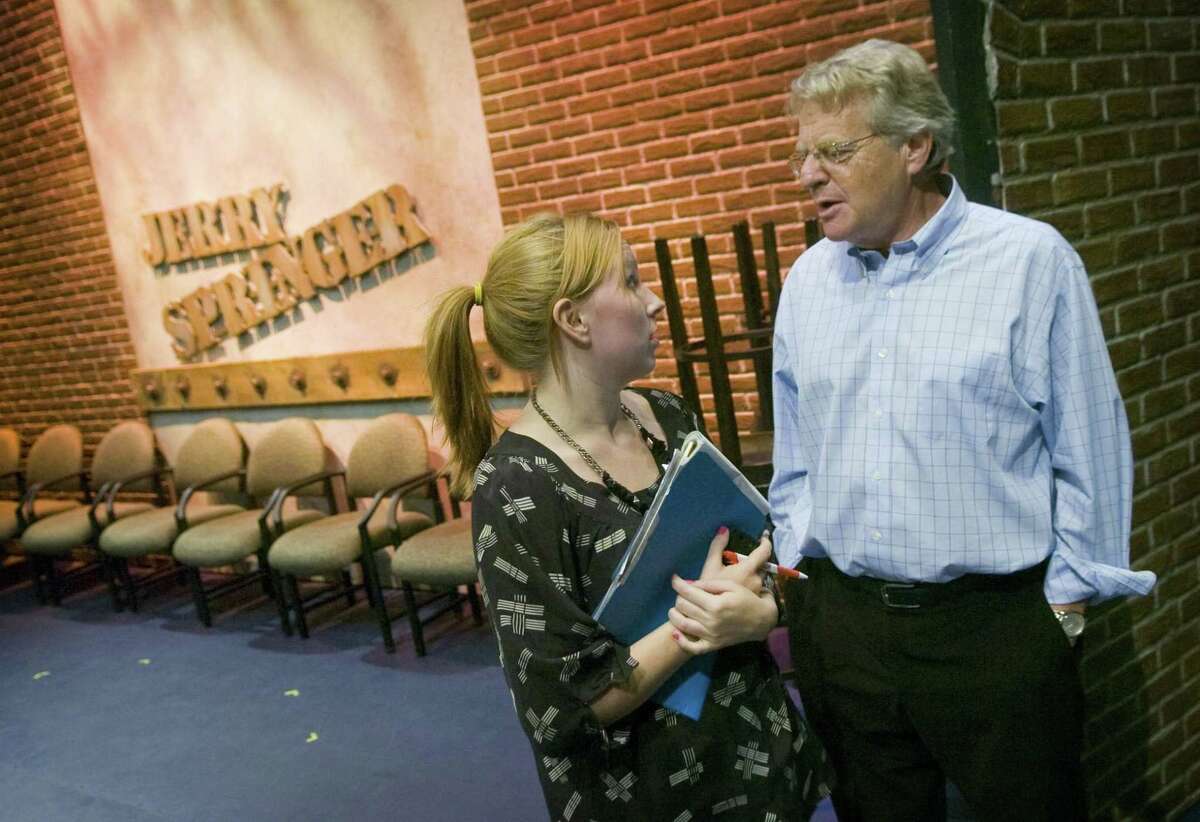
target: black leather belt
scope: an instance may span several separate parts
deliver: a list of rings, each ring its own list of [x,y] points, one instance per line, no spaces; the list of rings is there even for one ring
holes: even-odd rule
[[[948,603],[965,595],[977,592],[1011,592],[1042,584],[1045,578],[1047,561],[1023,570],[1003,575],[968,574],[944,583],[926,582],[896,582],[864,576],[850,576],[843,573],[828,558],[807,558],[803,570],[815,570],[834,579],[843,586],[870,595],[889,608],[903,610],[914,610]]]

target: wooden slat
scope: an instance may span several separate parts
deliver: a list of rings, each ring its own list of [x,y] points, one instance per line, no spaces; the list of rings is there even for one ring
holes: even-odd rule
[[[655,242],[655,248],[671,337],[673,352],[682,394],[700,419],[703,426],[699,394],[693,361],[682,359],[682,354],[688,342],[679,294],[667,240],[658,238]]]
[[[131,375],[139,403],[145,411],[167,411],[303,405],[426,398],[430,395],[422,346],[251,362],[189,365],[162,369],[135,369]],[[526,376],[503,365],[485,342],[474,345],[492,394],[520,394],[528,391]]]
[[[706,241],[703,236],[693,236],[691,242],[707,352],[719,433],[721,450],[736,466],[742,463],[735,415],[732,402],[728,369],[724,356],[724,342],[719,320]]]

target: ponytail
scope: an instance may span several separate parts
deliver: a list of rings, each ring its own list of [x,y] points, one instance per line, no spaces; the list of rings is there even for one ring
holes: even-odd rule
[[[443,294],[426,324],[425,332],[426,368],[431,387],[433,415],[441,420],[451,449],[450,472],[452,493],[460,498],[468,498],[473,490],[473,476],[477,466],[491,446],[495,431],[495,422],[489,402],[487,389],[475,353],[470,335],[469,316],[476,299],[472,287],[455,287]]]

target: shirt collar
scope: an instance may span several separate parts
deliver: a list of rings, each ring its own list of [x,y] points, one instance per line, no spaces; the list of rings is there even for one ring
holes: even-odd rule
[[[894,255],[907,255],[915,252],[914,264],[925,257],[957,229],[966,215],[967,203],[965,196],[953,175],[945,174],[939,176],[944,184],[948,184],[950,189],[945,201],[935,214],[910,238],[892,245],[890,253]],[[875,270],[882,265],[884,257],[878,252],[848,244],[846,253],[859,261],[869,270]]]

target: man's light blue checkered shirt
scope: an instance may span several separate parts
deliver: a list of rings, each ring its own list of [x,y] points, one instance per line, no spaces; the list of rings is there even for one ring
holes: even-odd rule
[[[791,566],[802,556],[829,556],[844,573],[903,581],[946,581],[966,573],[1004,574],[1051,559],[1045,587],[1048,602],[1063,603],[1150,592],[1155,574],[1127,570],[1133,470],[1128,427],[1085,269],[1071,246],[1047,224],[967,202],[956,182],[942,208],[912,239],[893,245],[888,256],[825,239],[796,261],[784,286],[774,338],[775,473],[770,492],[776,554]]]

